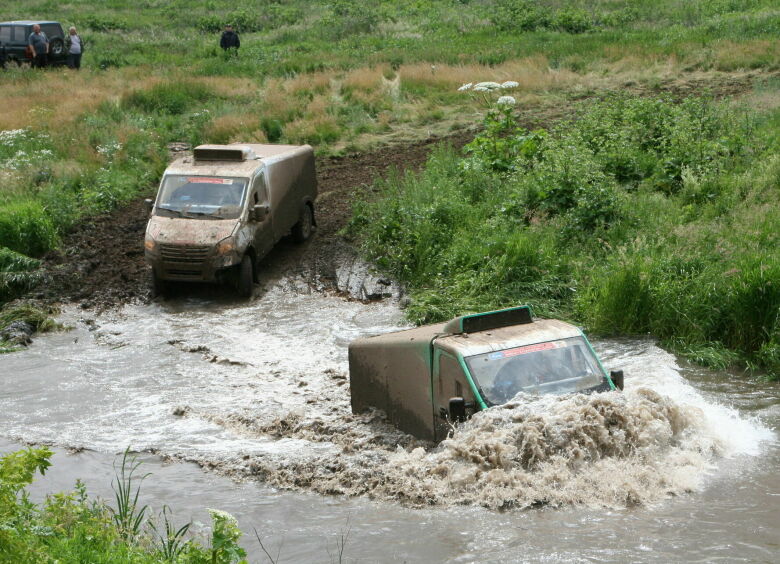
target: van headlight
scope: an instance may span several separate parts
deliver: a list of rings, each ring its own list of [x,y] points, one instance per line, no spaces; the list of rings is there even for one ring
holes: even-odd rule
[[[223,268],[231,266],[237,262],[238,262],[235,244],[233,237],[229,237],[220,241],[216,246],[216,255],[214,261],[214,266],[217,268]]]
[[[147,234],[144,241],[144,247],[147,252],[152,253],[156,252],[157,246],[157,244],[155,240]]]
[[[217,255],[225,255],[231,253],[235,251],[235,245],[232,237],[227,237],[229,238],[224,239],[217,244]]]

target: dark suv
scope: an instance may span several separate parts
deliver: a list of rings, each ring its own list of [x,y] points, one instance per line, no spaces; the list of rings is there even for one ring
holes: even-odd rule
[[[49,64],[65,64],[67,57],[65,42],[65,35],[61,23],[50,21],[12,21],[8,22],[0,22],[0,42],[5,48],[8,62],[15,62],[20,66],[31,62],[31,58],[27,49],[29,36],[33,33],[33,25],[39,24],[43,33],[47,36],[49,43]]]

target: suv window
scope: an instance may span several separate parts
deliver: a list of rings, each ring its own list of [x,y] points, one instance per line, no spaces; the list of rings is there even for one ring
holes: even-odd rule
[[[11,27],[9,26],[0,26],[0,42],[5,43],[10,42],[11,38]]]
[[[60,26],[56,24],[41,24],[41,29],[46,35],[50,39],[63,36],[62,30]]]
[[[27,42],[29,34],[31,32],[31,28],[29,32],[27,26],[15,26],[12,28],[14,33],[13,41],[18,42]]]

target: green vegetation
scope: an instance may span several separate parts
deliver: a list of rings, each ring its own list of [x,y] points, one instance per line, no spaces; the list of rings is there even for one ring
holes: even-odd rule
[[[697,80],[723,80],[723,73],[777,70],[780,14],[771,0],[625,2],[534,0],[369,0],[368,4],[349,1],[259,0],[250,6],[222,0],[67,2],[28,0],[25,15],[76,25],[87,42],[82,71],[11,69],[3,75],[3,105],[0,120],[0,247],[35,258],[58,245],[62,235],[82,217],[105,212],[153,188],[166,160],[166,145],[173,141],[200,142],[262,141],[316,144],[320,155],[368,147],[387,141],[409,140],[473,125],[483,110],[480,103],[454,91],[463,82],[493,79],[520,81],[513,94],[529,108],[565,107],[574,99],[627,87],[649,91],[684,84],[687,74],[696,72]],[[8,300],[35,282],[31,267],[13,271],[12,281],[0,270],[0,301]],[[238,58],[225,57],[218,47],[218,32],[229,21],[241,32],[242,47]],[[0,7],[0,19],[18,19],[18,10]]]
[[[211,510],[212,526],[210,537],[206,543],[195,537],[186,538],[189,524],[177,528],[170,519],[170,510],[165,507],[157,520],[148,519],[148,507],[137,507],[141,479],[133,475],[140,463],[125,451],[114,484],[117,508],[110,507],[103,501],[89,498],[84,483],[77,482],[73,492],[52,494],[40,505],[32,502],[26,489],[32,482],[36,473],[44,474],[50,467],[51,450],[44,447],[28,449],[0,456],[0,561],[19,564],[47,562],[74,563],[105,563],[130,562],[135,563],[226,564],[244,562],[245,552],[238,544],[241,534],[233,517],[221,511]]]
[[[736,362],[780,375],[780,145],[777,133],[780,110],[759,113],[732,102],[717,102],[701,97],[681,100],[614,95],[577,105],[573,117],[547,130],[529,132],[517,125],[512,105],[497,105],[487,113],[483,130],[461,155],[443,147],[433,154],[421,174],[398,174],[380,183],[381,197],[358,205],[348,233],[360,239],[369,258],[410,286],[413,297],[408,313],[416,323],[443,320],[458,314],[531,302],[539,314],[561,316],[586,324],[590,330],[608,335],[652,333],[681,353],[710,366],[725,367]]]

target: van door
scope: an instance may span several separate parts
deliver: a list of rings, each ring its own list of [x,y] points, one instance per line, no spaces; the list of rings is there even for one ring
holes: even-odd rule
[[[440,441],[446,438],[451,429],[451,422],[449,414],[449,402],[451,398],[461,397],[468,403],[475,404],[475,400],[467,378],[459,362],[453,355],[435,347],[432,380],[432,394],[434,414],[435,441]]]
[[[272,227],[272,220],[273,214],[270,207],[265,171],[263,168],[255,177],[251,184],[247,204],[249,225],[254,229],[253,241],[253,245],[257,254],[258,261],[270,251],[274,244],[274,237]],[[255,220],[253,210],[255,205],[265,206],[269,211],[262,221]]]

